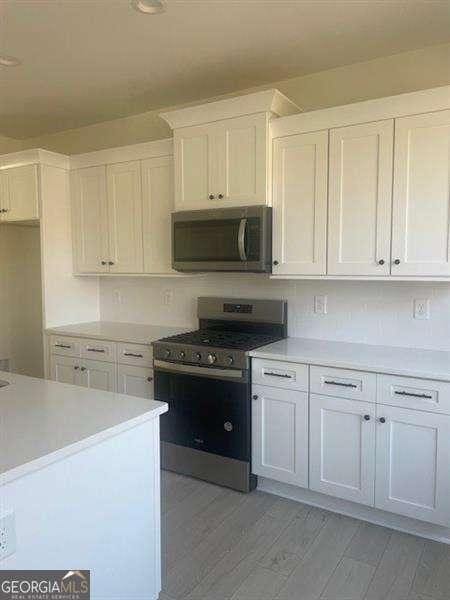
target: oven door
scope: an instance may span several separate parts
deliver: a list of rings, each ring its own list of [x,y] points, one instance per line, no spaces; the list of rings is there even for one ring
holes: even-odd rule
[[[183,211],[172,214],[173,269],[180,271],[247,271],[262,272],[271,270],[271,208],[263,206],[229,209],[219,209],[199,211]]]
[[[160,417],[161,441],[243,461],[250,461],[251,447],[250,387],[244,376],[242,380],[226,377],[218,380],[210,375],[205,376],[172,370],[184,366],[167,363],[167,368],[155,366],[155,399],[169,403],[169,411]],[[199,371],[215,372],[212,368],[193,367]],[[191,367],[185,366],[186,371]]]

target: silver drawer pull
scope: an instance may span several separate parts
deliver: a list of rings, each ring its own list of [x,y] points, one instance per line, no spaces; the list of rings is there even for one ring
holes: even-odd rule
[[[129,352],[125,352],[124,355],[125,356],[139,358],[143,358],[143,355],[141,354],[133,353]]]
[[[282,374],[271,372],[265,372],[264,375],[269,376],[277,377],[282,378],[287,378],[291,379],[292,377],[291,375],[287,374]]]
[[[91,348],[89,348],[88,346],[87,351],[92,352],[101,353],[105,353],[106,351],[105,349]]]
[[[57,343],[53,345],[55,346],[55,347],[67,349],[71,349],[73,347],[70,345],[63,344]]]
[[[331,380],[325,380],[324,383],[328,385],[334,385],[342,387],[351,388],[358,388],[357,384],[339,382]]]
[[[406,396],[418,398],[426,399],[430,399],[434,398],[431,395],[423,393],[414,393],[403,391],[395,391],[396,396],[397,395]]]

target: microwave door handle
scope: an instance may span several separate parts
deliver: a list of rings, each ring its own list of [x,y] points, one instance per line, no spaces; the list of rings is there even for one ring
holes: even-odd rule
[[[242,218],[239,225],[238,238],[238,247],[240,259],[243,261],[247,261],[247,257],[245,247],[245,239],[247,223],[247,218]]]

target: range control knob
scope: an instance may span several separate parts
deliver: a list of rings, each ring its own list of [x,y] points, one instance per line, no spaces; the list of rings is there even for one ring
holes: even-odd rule
[[[228,355],[230,356],[227,356],[227,361],[229,365],[233,365],[234,363],[234,359],[232,355]]]
[[[214,364],[217,360],[217,356],[215,354],[209,353],[211,354],[208,354],[207,360],[209,364]]]
[[[197,352],[194,354],[194,358],[199,361],[201,360],[202,356],[200,352]]]
[[[186,355],[185,351],[180,351],[179,353],[179,357],[182,359],[184,359]]]
[[[165,349],[165,354],[166,358],[169,358],[171,356],[171,352],[168,348],[166,351]]]

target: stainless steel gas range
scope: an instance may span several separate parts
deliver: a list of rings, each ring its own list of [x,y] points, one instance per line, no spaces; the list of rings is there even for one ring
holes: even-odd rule
[[[203,479],[242,491],[249,491],[256,486],[256,476],[251,474],[251,375],[248,351],[281,339],[287,336],[287,303],[279,300],[256,300],[209,297],[198,298],[199,329],[153,342],[154,354],[155,399],[169,403],[169,412],[161,417],[161,460],[163,468]]]

